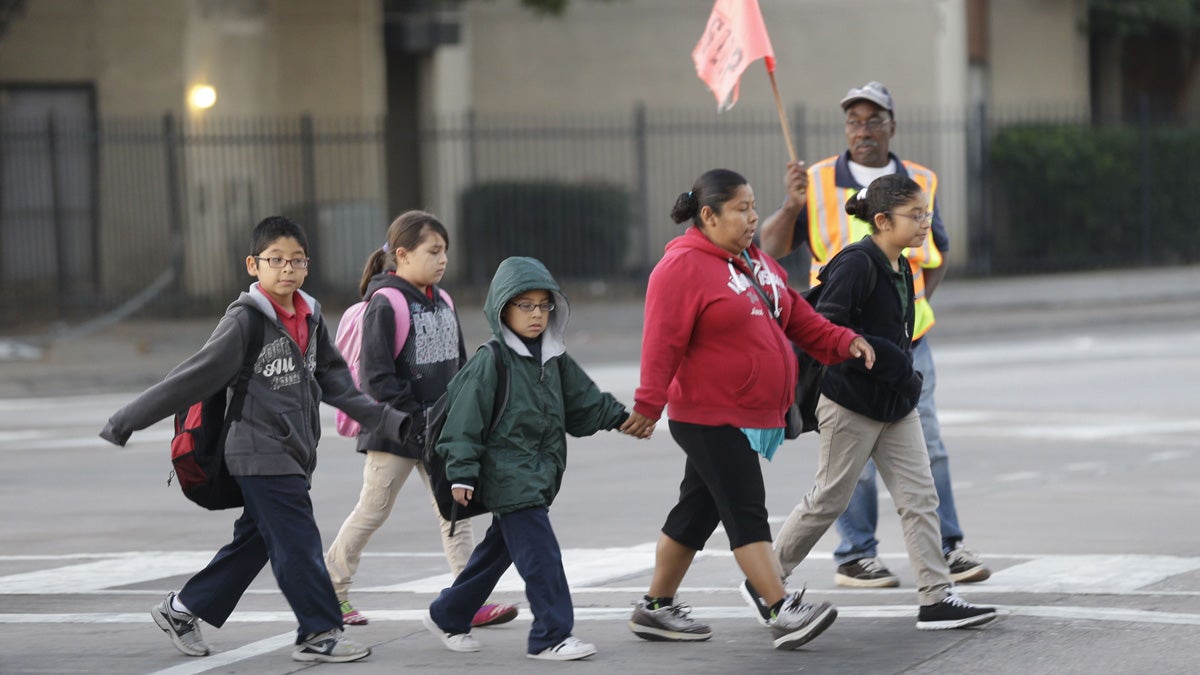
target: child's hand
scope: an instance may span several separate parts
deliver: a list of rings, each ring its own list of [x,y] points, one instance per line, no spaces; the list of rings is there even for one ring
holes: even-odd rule
[[[850,344],[850,352],[853,357],[864,359],[864,366],[868,369],[873,368],[876,356],[873,348],[868,341],[860,336],[856,336]]]
[[[619,427],[619,431],[637,438],[646,439],[650,438],[657,422],[648,418],[635,411],[631,413],[628,419]]]
[[[468,488],[454,487],[452,490],[452,496],[455,501],[462,506],[467,506],[473,497],[473,489]]]

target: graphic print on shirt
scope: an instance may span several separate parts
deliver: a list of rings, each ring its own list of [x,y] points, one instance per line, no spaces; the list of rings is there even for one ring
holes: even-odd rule
[[[272,390],[277,390],[287,386],[298,384],[301,380],[301,373],[297,370],[294,353],[291,346],[292,342],[289,337],[281,337],[264,346],[255,363],[254,371],[270,379]]]
[[[771,298],[773,306],[772,312],[774,317],[778,318],[782,310],[780,302],[780,297],[785,285],[781,277],[772,270],[761,260],[752,260],[752,272],[760,287],[764,289]]]
[[[434,311],[426,311],[419,305],[411,306],[412,311],[413,339],[412,364],[418,367],[426,365],[458,360],[459,355],[458,330],[456,318],[453,311],[448,308],[440,307]]]

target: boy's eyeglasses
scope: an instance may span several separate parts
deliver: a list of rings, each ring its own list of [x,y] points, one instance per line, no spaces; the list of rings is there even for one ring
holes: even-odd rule
[[[909,214],[897,212],[883,212],[888,215],[905,217],[915,221],[918,223],[923,223],[930,222],[933,216],[933,212],[925,212],[914,214]]]
[[[256,256],[254,260],[261,261],[266,261],[269,267],[273,269],[283,269],[288,263],[295,269],[307,269],[310,264],[310,258],[301,258],[287,259],[280,257],[273,257],[265,258]]]
[[[548,313],[554,310],[556,306],[554,302],[535,303],[528,301],[524,301],[520,302],[512,302],[508,303],[526,313],[531,313],[535,308],[539,309],[544,313]]]

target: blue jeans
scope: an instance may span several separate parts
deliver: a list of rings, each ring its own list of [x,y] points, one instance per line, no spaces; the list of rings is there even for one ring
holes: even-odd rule
[[[233,539],[218,552],[205,568],[189,579],[179,593],[180,600],[196,615],[217,628],[223,626],[247,588],[269,561],[279,587],[299,621],[297,643],[306,635],[343,627],[341,610],[323,560],[323,549],[317,524],[314,518],[307,480],[303,475],[280,475],[276,476],[234,476],[245,498],[245,509],[234,525]]]
[[[923,375],[922,391],[917,408],[930,461],[931,471],[940,502],[937,511],[939,517],[943,552],[948,553],[964,537],[959,525],[952,489],[947,450],[942,441],[934,397],[936,375],[928,336],[913,345],[913,367]],[[877,556],[878,541],[875,537],[878,518],[878,492],[876,482],[876,469],[873,461],[868,461],[860,477],[850,502],[845,511],[835,522],[842,541],[834,553],[835,562],[839,565],[863,558]]]
[[[500,579],[510,566],[515,565],[526,586],[526,595],[534,618],[528,638],[527,651],[534,654],[556,645],[572,634],[573,626],[573,606],[562,562],[561,552],[545,507],[531,507],[495,517],[482,542],[477,545],[466,566],[449,588],[444,589],[429,607],[430,617],[442,630],[454,634],[470,632],[472,617],[491,594]]]

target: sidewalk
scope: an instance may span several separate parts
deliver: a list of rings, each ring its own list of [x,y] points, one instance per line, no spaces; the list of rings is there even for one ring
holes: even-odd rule
[[[942,341],[969,339],[973,336],[1075,327],[1103,327],[1116,322],[1126,327],[1195,314],[1200,308],[1200,266],[1115,271],[986,279],[948,279],[937,292],[933,303],[938,313],[937,340]],[[182,320],[130,319],[85,337],[49,343],[40,353],[40,358],[22,359],[37,354],[29,346],[0,335],[0,398],[136,391],[149,386],[202,345],[219,317],[212,316]],[[574,297],[568,337],[572,355],[584,363],[635,362],[639,357],[643,309],[642,301]],[[466,344],[478,345],[490,336],[479,306],[459,306]],[[327,319],[335,325],[342,308],[326,308]]]

